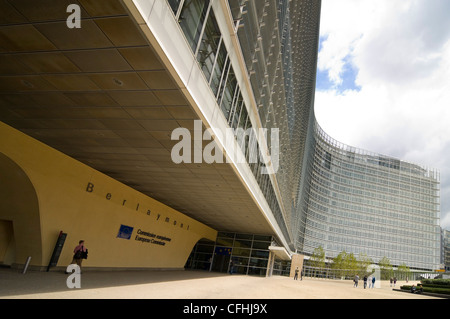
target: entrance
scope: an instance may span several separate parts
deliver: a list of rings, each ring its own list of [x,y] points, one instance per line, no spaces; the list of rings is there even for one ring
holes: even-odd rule
[[[0,256],[0,265],[11,266],[15,266],[26,262],[27,258],[31,256],[33,265],[41,265],[42,261],[42,246],[39,211],[39,204],[36,192],[34,186],[25,172],[20,166],[0,151]]]
[[[221,247],[216,247],[215,250],[213,258],[213,262],[211,270],[213,271],[222,272],[227,272],[229,271],[229,267],[231,255],[231,248]]]
[[[0,220],[0,266],[11,266],[15,261],[15,242],[14,238],[13,225],[12,221],[4,220]]]

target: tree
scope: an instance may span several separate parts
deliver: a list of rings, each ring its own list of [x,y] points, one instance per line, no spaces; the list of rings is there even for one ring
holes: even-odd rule
[[[344,264],[346,268],[344,269],[348,269],[350,271],[349,275],[353,276],[357,273],[358,267],[358,262],[353,253],[346,254],[346,255],[344,259]]]
[[[390,261],[387,257],[383,257],[379,262],[378,264],[380,268],[381,274],[382,279],[389,279],[391,276],[392,278],[393,271],[393,267],[390,262]]]
[[[321,245],[317,248],[315,248],[311,257],[311,265],[314,267],[320,268],[324,268],[325,264],[325,252]]]
[[[313,253],[310,260],[311,262],[311,266],[317,268],[325,268],[325,252],[321,245],[319,247],[314,249]]]
[[[331,267],[335,272],[336,276],[341,277],[345,276],[346,275],[345,272],[346,267],[345,262],[345,258],[347,253],[344,251],[342,251],[334,258]]]
[[[363,274],[367,273],[367,269],[370,264],[373,264],[373,260],[369,257],[368,257],[366,253],[360,253],[358,260],[358,265],[361,273]]]
[[[341,251],[333,260],[332,269],[335,270],[335,274],[340,277],[349,276],[353,277],[355,275],[357,267],[357,262],[352,253],[348,253],[344,251]]]
[[[397,269],[399,279],[407,279],[405,278],[410,277],[410,268],[406,266],[405,262],[398,267],[398,271]]]

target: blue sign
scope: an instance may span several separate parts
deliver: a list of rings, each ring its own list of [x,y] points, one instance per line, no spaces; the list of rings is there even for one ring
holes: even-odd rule
[[[128,241],[131,237],[133,231],[133,227],[124,225],[121,225],[119,231],[117,235],[117,238],[128,239]]]
[[[228,256],[231,255],[231,248],[221,247],[216,247],[215,250],[215,254],[220,255]]]

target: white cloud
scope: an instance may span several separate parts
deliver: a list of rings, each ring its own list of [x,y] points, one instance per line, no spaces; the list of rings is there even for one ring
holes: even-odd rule
[[[450,1],[442,0],[322,0],[321,35],[323,40],[318,62],[318,70],[328,71],[329,79],[336,84],[341,83],[345,62],[352,63],[358,73],[355,81],[361,90],[338,91],[333,89],[316,92],[315,105],[316,118],[326,133],[342,143],[438,169],[441,173],[441,212],[442,226],[449,227],[450,205],[445,195],[450,195],[450,163],[450,110],[450,20],[448,16],[450,9]]]

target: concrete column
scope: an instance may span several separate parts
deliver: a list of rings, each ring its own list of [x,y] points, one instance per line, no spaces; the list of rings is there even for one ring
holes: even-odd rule
[[[290,277],[294,277],[296,268],[298,267],[299,271],[299,277],[300,277],[303,266],[304,255],[300,254],[294,254],[293,256],[292,254],[290,273]]]
[[[274,263],[275,259],[275,255],[274,253],[270,251],[269,253],[269,257],[267,265],[266,276],[267,277],[271,277],[273,273]]]

